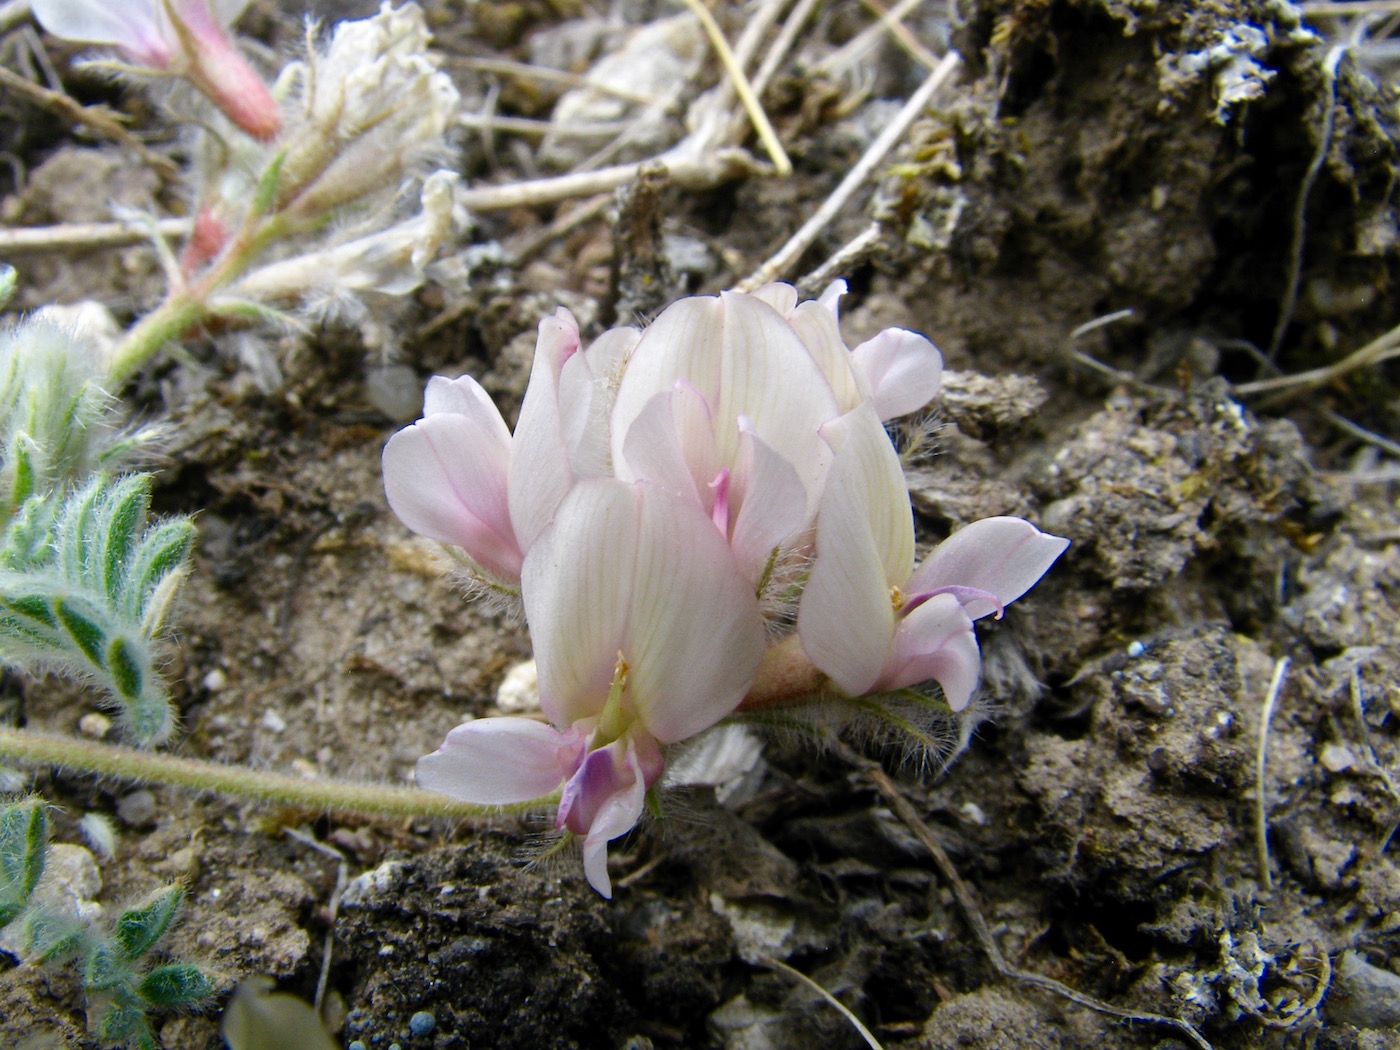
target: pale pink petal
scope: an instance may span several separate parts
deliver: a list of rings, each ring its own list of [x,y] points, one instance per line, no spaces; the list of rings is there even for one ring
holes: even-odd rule
[[[918,334],[901,329],[891,328],[883,331],[851,351],[853,365],[865,376],[880,420],[887,420],[911,413],[924,407],[936,396],[940,385],[943,365],[942,356],[930,341]]]
[[[498,440],[499,435],[463,415],[444,413],[425,418],[393,435],[383,451],[383,475],[388,504],[404,524],[416,533],[462,548],[487,571],[509,583],[519,577],[522,555],[512,530],[506,496],[506,480],[510,449]]]
[[[701,509],[644,484],[637,488],[638,523],[630,617],[622,650],[630,666],[627,694],[641,725],[660,743],[672,743],[697,734],[734,711],[752,683],[766,646],[766,632],[752,585],[741,573],[724,538]]]
[[[630,782],[607,798],[594,815],[583,843],[583,858],[585,875],[591,886],[603,897],[611,899],[611,884],[607,866],[607,846],[610,841],[624,835],[636,825],[644,810],[646,789],[643,772],[634,747],[628,746],[626,760],[631,774]]]
[[[625,481],[644,480],[678,497],[692,499],[708,513],[712,502],[710,484],[721,470],[708,406],[695,388],[684,381],[678,381],[672,390],[656,394],[634,421],[624,441],[622,458],[615,463],[616,476]]]
[[[118,5],[107,0],[32,0],[31,9],[35,18],[46,31],[61,38],[84,42],[117,46],[128,52],[131,59],[154,68],[164,68],[172,53],[171,43],[164,39],[161,29],[163,19],[158,7],[159,0],[136,0]]]
[[[672,304],[645,330],[632,352],[618,390],[612,416],[613,459],[623,458],[623,443],[633,422],[655,394],[672,389],[678,380],[684,380],[696,389],[708,405],[718,404],[721,369],[720,356],[722,347],[725,311],[719,299],[712,297],[691,297]]]
[[[842,413],[850,411],[872,395],[864,372],[853,367],[852,357],[840,333],[834,308],[828,306],[817,300],[810,300],[798,306],[789,316],[789,322],[808,350],[832,389],[839,409]]]
[[[891,589],[903,584],[913,560],[912,512],[898,458],[870,405],[866,404],[821,429],[837,453],[819,507],[816,532],[816,558],[800,602],[797,626],[803,649],[814,664],[848,695],[861,696],[875,684],[889,656],[896,625]]]
[[[721,297],[724,308],[719,399],[708,401],[714,408],[717,442],[722,463],[736,463],[739,443],[738,417],[750,420],[754,432],[794,467],[809,496],[809,510],[814,509],[821,482],[830,464],[830,451],[817,433],[821,425],[841,415],[831,388],[794,330],[771,307],[750,296],[726,292]]]
[[[558,383],[563,367],[579,349],[579,333],[572,315],[561,309],[555,316],[541,320],[531,375],[515,431],[508,481],[511,520],[522,549],[526,552],[549,524],[559,504],[576,480],[561,420]]]
[[[951,708],[955,711],[962,710],[968,702],[980,676],[980,652],[972,623],[955,596],[938,595],[917,607],[901,620],[895,634],[894,647],[879,684],[881,689],[898,689],[929,680],[938,681]]]
[[[908,594],[913,595],[953,586],[978,589],[995,595],[1003,605],[1009,604],[1021,596],[1038,581],[1070,543],[1067,539],[1045,534],[1023,519],[1012,517],[994,517],[973,522],[943,541],[922,563],[909,581]],[[968,602],[965,612],[974,619],[996,612],[996,604],[982,597]]]
[[[563,733],[544,723],[525,718],[503,717],[469,721],[451,730],[439,750],[418,760],[415,777],[420,787],[481,805],[507,805],[531,801],[550,795],[575,773],[584,755],[584,735],[574,727]]]
[[[757,584],[774,551],[791,540],[807,526],[807,494],[792,465],[753,433],[747,420],[740,419],[741,447],[732,489],[741,499],[729,538],[732,550],[741,571],[751,584]]]
[[[431,376],[426,387],[423,413],[425,417],[441,413],[453,413],[466,416],[490,433],[502,445],[510,445],[511,434],[499,410],[489,395],[473,377],[464,375],[454,380],[439,376]]]
[[[842,279],[835,279],[823,291],[816,301],[829,310],[839,318],[839,301],[846,293],[848,289],[847,282]]]
[[[619,327],[604,331],[584,352],[592,373],[602,382],[611,387],[614,395],[633,353],[642,335],[641,330],[631,327]]]
[[[539,673],[541,707],[553,723],[565,725],[601,714],[629,621],[639,541],[638,493],[634,487],[611,479],[589,479],[574,485],[560,505],[552,524],[526,552],[521,576],[523,601]]]
[[[749,294],[753,297],[773,308],[780,316],[788,317],[797,305],[797,291],[792,285],[779,282],[774,282],[762,286]]]
[[[585,354],[575,353],[564,365],[559,377],[557,393],[560,416],[560,430],[566,451],[566,456],[575,478],[603,476],[609,473],[610,448],[609,419],[611,407],[611,393],[609,388],[595,377]]]
[[[271,141],[279,134],[282,126],[280,108],[265,84],[244,58],[226,29],[211,10],[207,0],[164,0],[166,18],[162,20],[163,28],[168,27],[173,54],[170,70],[185,76],[210,98],[239,128],[260,141]]]

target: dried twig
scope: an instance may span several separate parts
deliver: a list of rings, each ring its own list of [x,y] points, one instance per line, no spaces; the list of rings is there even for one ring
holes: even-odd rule
[[[1191,1024],[1181,1019],[1153,1013],[1120,1008],[1076,990],[1054,979],[1016,967],[1006,959],[968,886],[964,883],[952,862],[918,812],[878,764],[860,755],[843,743],[837,741],[835,748],[844,760],[863,771],[899,818],[929,852],[937,869],[951,890],[962,916],[995,969],[1004,978],[1037,987],[1089,1009],[1124,1020],[1150,1024],[1171,1029],[1186,1038],[1200,1050],[1213,1050],[1212,1044]]]
[[[1322,128],[1316,150],[1302,181],[1295,209],[1293,234],[1289,258],[1288,280],[1277,321],[1266,356],[1272,361],[1276,358],[1296,306],[1301,276],[1306,230],[1306,209],[1311,192],[1329,151],[1335,123],[1338,67],[1347,49],[1346,45],[1336,45],[1326,55],[1323,62],[1326,90],[1325,109]]]
[[[167,180],[175,178],[179,172],[178,166],[169,158],[150,149],[125,128],[110,110],[97,106],[85,107],[66,95],[30,81],[0,66],[0,87],[13,92],[64,120],[82,125],[138,154],[144,162]]]
[[[502,59],[471,56],[449,56],[446,61],[449,66],[561,84],[571,88],[588,89],[636,104],[645,105],[665,104],[666,100],[647,94],[632,91],[589,78],[588,76],[531,64]]]
[[[26,252],[62,250],[84,250],[127,246],[150,241],[153,226],[149,222],[125,220],[105,223],[80,223],[49,226],[0,229],[0,253],[8,254]],[[154,228],[162,237],[179,239],[188,236],[193,222],[188,218],[169,218],[155,221]]]
[[[862,0],[862,4],[879,18],[881,25],[890,32],[903,49],[912,57],[930,70],[936,68],[939,58],[928,50],[901,21],[903,14],[897,15],[878,0]]]
[[[1272,719],[1290,662],[1288,656],[1284,656],[1277,661],[1263,704],[1256,757],[1256,847],[1260,880],[1263,890],[1268,891],[1272,889],[1272,882],[1267,838],[1268,830],[1266,777],[1268,741]]]
[[[8,2],[0,3],[0,32],[7,32],[26,20],[30,15],[30,0],[8,0]]]
[[[1334,364],[1313,370],[1235,385],[1232,389],[1233,395],[1244,396],[1280,391],[1278,402],[1336,381],[1353,371],[1378,364],[1400,355],[1400,326],[1397,326]]]
[[[761,267],[737,286],[736,290],[750,292],[779,278],[790,269],[846,204],[849,199],[911,125],[923,112],[936,92],[950,79],[962,62],[958,52],[949,52],[902,108],[833,192],[806,223]]]
[[[757,961],[773,969],[793,977],[820,995],[825,1001],[836,1009],[857,1031],[871,1050],[884,1050],[883,1046],[863,1023],[857,1018],[853,1012],[842,1003],[831,993],[807,975],[783,962],[775,958],[763,956]]]
[[[878,223],[874,223],[840,248],[819,266],[796,282],[799,294],[816,294],[835,278],[849,273],[852,268],[875,251],[880,242],[882,230]]]
[[[792,166],[748,79],[713,16],[700,0],[684,0],[685,4],[698,18],[728,75],[777,173],[782,176],[791,175]]]
[[[574,174],[511,183],[495,186],[480,186],[468,189],[458,196],[459,202],[469,209],[480,212],[554,204],[569,199],[610,192],[635,179],[643,167],[663,163],[673,183],[685,189],[705,189],[762,170],[749,154],[740,149],[718,150],[698,159],[672,153],[638,162]]]

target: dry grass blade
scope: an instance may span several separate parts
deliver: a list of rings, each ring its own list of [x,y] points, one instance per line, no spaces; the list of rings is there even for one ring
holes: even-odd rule
[[[1299,373],[1239,384],[1233,387],[1233,393],[1238,396],[1248,396],[1265,393],[1278,392],[1280,396],[1267,403],[1274,404],[1336,381],[1356,370],[1376,365],[1400,355],[1400,326],[1397,326],[1341,360],[1328,366]]]
[[[783,276],[798,260],[845,205],[849,199],[928,105],[935,93],[947,83],[962,63],[958,52],[949,52],[866,151],[859,161],[808,221],[767,261],[756,271],[736,286],[735,290],[750,292]]]
[[[698,18],[728,75],[777,173],[783,177],[792,174],[792,166],[748,79],[709,10],[698,0],[684,0],[685,4]]]
[[[862,0],[862,4],[879,18],[881,25],[889,31],[904,50],[912,57],[930,70],[936,68],[939,58],[928,50],[901,21],[902,15],[897,16],[877,0]]]
[[[1191,1024],[1181,1019],[1153,1013],[1122,1009],[1078,991],[1054,979],[1016,967],[1004,957],[988,924],[970,890],[928,826],[894,783],[878,764],[858,754],[844,743],[836,742],[834,748],[848,763],[864,772],[898,817],[929,852],[937,869],[951,890],[962,916],[995,969],[1004,978],[1037,987],[1092,1010],[1124,1020],[1150,1024],[1171,1029],[1187,1039],[1200,1050],[1214,1050],[1212,1044]]]
[[[884,1050],[883,1046],[863,1023],[842,1003],[833,995],[814,980],[794,968],[779,960],[766,956],[759,959],[764,965],[793,977],[817,993],[841,1014],[857,1031],[872,1050]]]
[[[1267,891],[1272,889],[1272,884],[1267,837],[1268,829],[1266,778],[1268,740],[1273,716],[1289,665],[1289,658],[1285,656],[1277,660],[1263,704],[1256,757],[1256,847],[1261,887]]]
[[[168,181],[174,179],[179,173],[178,167],[171,159],[151,150],[124,127],[112,112],[102,107],[84,107],[65,94],[31,82],[0,66],[0,86],[21,96],[62,119],[87,127],[102,136],[132,150],[149,166]]]
[[[167,218],[151,223],[136,221],[121,221],[106,223],[80,223],[49,226],[0,229],[0,253],[14,253],[63,250],[85,251],[90,249],[124,247],[149,241],[153,230],[162,237],[179,239],[188,236],[192,226],[190,218]]]

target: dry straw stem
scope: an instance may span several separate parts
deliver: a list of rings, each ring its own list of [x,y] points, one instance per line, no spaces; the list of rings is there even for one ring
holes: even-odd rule
[[[1298,5],[1304,17],[1312,18],[1325,17],[1347,17],[1358,15],[1395,13],[1400,11],[1400,0],[1326,0],[1326,2],[1306,2]]]
[[[469,189],[458,195],[457,201],[472,211],[481,212],[551,205],[565,200],[610,192],[636,179],[643,168],[660,163],[664,164],[673,183],[682,189],[708,189],[726,182],[762,170],[745,151],[734,149],[716,151],[697,159],[672,155],[580,173]]]
[[[894,25],[898,25],[925,0],[902,0],[884,14],[879,22],[863,30],[839,49],[817,64],[812,71],[817,74],[832,74],[850,67],[862,59],[877,46],[880,39]]]
[[[758,960],[764,965],[793,977],[818,994],[833,1007],[854,1027],[871,1050],[885,1050],[870,1031],[855,1015],[828,990],[802,972],[775,958],[764,956]]]
[[[777,173],[782,177],[792,174],[792,166],[748,79],[713,16],[700,0],[684,0],[685,4],[698,18],[728,75]]]
[[[542,800],[524,807],[487,807],[467,804],[442,795],[412,788],[328,780],[315,780],[122,747],[53,734],[0,728],[0,757],[26,763],[54,767],[125,780],[152,783],[221,794],[314,811],[402,817],[442,817],[479,822],[512,811],[535,811],[548,800]]]
[[[1244,396],[1276,392],[1280,395],[1265,404],[1273,405],[1330,384],[1359,369],[1376,365],[1400,355],[1400,326],[1397,326],[1335,364],[1304,372],[1235,385],[1232,390],[1235,395]]]
[[[916,91],[833,192],[808,221],[767,261],[756,271],[736,286],[737,291],[750,292],[780,278],[790,270],[847,203],[850,198],[925,109],[936,92],[948,82],[962,63],[958,52],[950,51]]]
[[[899,818],[929,852],[937,869],[952,891],[960,912],[993,966],[1003,978],[1039,988],[1094,1011],[1128,1021],[1150,1024],[1171,1029],[1188,1040],[1200,1050],[1214,1050],[1211,1043],[1191,1024],[1181,1019],[1148,1012],[1125,1010],[1080,992],[1054,979],[1016,967],[1004,957],[992,931],[970,890],[922,817],[880,766],[838,741],[834,748],[846,762],[863,771]]]
[[[1273,889],[1268,847],[1267,784],[1266,779],[1268,742],[1272,719],[1290,662],[1288,657],[1284,656],[1277,661],[1263,703],[1256,756],[1256,849],[1261,887],[1266,891]]]
[[[118,221],[106,223],[80,223],[49,226],[0,229],[0,253],[12,253],[73,250],[84,251],[93,249],[122,247],[149,242],[153,228],[151,223],[143,221]],[[162,237],[178,239],[188,236],[193,222],[188,218],[169,218],[155,221],[154,230]]]
[[[29,0],[8,0],[8,2],[0,3],[0,33],[8,32],[30,17],[30,5]]]
[[[882,27],[888,30],[899,44],[910,56],[930,70],[936,68],[939,58],[928,50],[901,21],[902,14],[898,16],[877,0],[862,0],[862,4],[878,18]]]
[[[567,87],[588,89],[639,105],[657,105],[663,101],[655,96],[631,91],[591,79],[587,76],[510,60],[469,56],[452,56],[447,59],[447,65],[454,67],[561,84]]]
[[[165,180],[172,180],[179,175],[178,166],[169,158],[153,151],[128,131],[111,111],[99,106],[85,107],[65,94],[32,82],[0,66],[0,88],[13,92],[64,120],[85,126],[102,136],[132,150]]]

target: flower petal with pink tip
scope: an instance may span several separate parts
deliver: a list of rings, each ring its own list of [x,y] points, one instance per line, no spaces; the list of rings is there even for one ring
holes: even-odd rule
[[[912,575],[908,589],[910,594],[932,592],[944,587],[960,587],[989,592],[1005,607],[1019,598],[1037,582],[1069,545],[1069,540],[1044,533],[1024,519],[1004,516],[984,519],[971,523],[945,540],[929,555]],[[976,598],[965,603],[968,617],[975,619],[997,612],[996,603],[986,598]]]
[[[852,364],[864,376],[880,419],[884,421],[912,413],[924,407],[937,395],[941,382],[943,363],[941,354],[927,338],[907,330],[889,328],[851,350]]]
[[[564,733],[542,722],[524,718],[502,717],[469,721],[451,730],[439,749],[417,761],[416,778],[419,787],[480,805],[508,805],[547,797],[574,775],[584,757],[585,740],[581,730],[572,727]]]
[[[463,548],[482,568],[507,583],[518,579],[523,558],[512,529],[507,501],[506,480],[511,448],[496,426],[480,417],[440,411],[395,434],[385,446],[382,465],[386,496],[390,506],[404,524],[421,535]]]
[[[956,712],[965,708],[980,677],[980,651],[972,623],[956,596],[945,594],[935,596],[912,611],[901,620],[895,634],[893,650],[879,684],[882,689],[898,689],[932,679],[938,681],[951,708]]]

